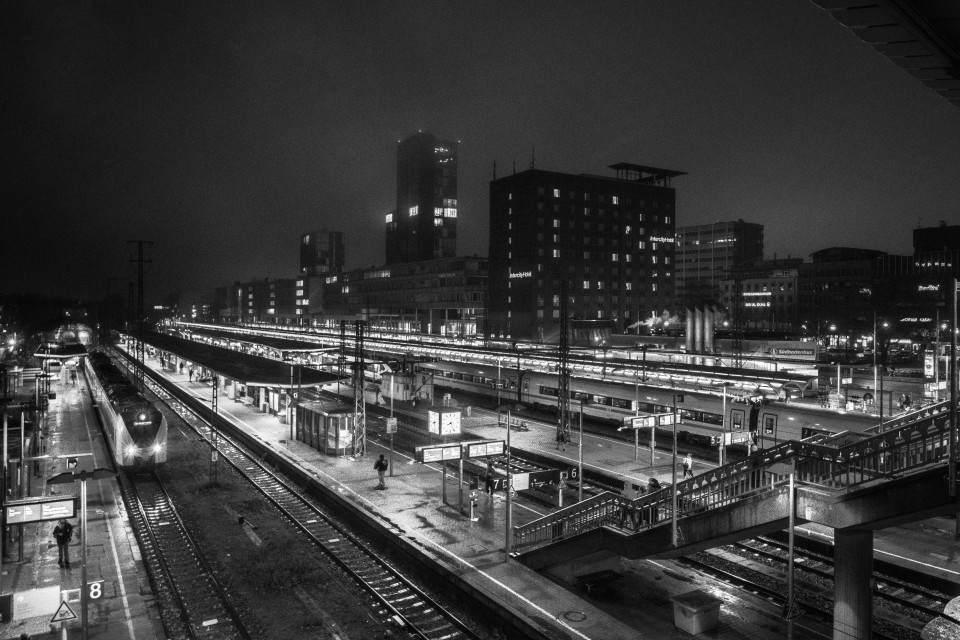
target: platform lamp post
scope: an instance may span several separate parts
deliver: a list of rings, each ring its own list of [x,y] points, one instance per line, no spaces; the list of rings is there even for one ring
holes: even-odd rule
[[[91,471],[85,470],[78,472],[69,471],[63,472],[51,478],[46,482],[50,485],[59,484],[71,484],[79,480],[81,489],[80,493],[81,503],[80,507],[81,523],[81,622],[83,640],[88,640],[88,599],[86,554],[87,546],[87,488],[86,484],[88,479],[97,480],[112,478],[118,475],[113,470],[98,468]],[[71,457],[68,461],[68,467],[74,468],[77,464],[77,459]]]
[[[949,371],[950,379],[950,422],[951,426],[950,435],[949,462],[949,482],[950,496],[955,497],[957,493],[957,432],[958,409],[957,405],[958,399],[957,387],[958,383],[957,372],[958,322],[958,281],[956,277],[952,281],[952,315],[950,367]],[[958,520],[954,537],[960,537],[960,520]]]
[[[672,434],[673,438],[671,475],[672,479],[671,486],[671,501],[672,505],[671,526],[671,540],[673,548],[678,546],[677,499],[676,477],[677,455],[677,420],[678,416],[677,407],[678,402],[682,403],[684,400],[684,394],[673,393],[673,417]]]
[[[578,456],[578,503],[583,501],[583,421],[584,399],[584,395],[581,394],[579,399],[580,403],[579,422]]]
[[[878,363],[877,358],[878,344],[877,340],[878,326],[885,328],[889,327],[889,323],[885,321],[878,325],[876,317],[876,312],[874,309],[873,316],[873,362],[875,381],[875,388],[878,392],[879,408],[879,425],[882,430],[883,418],[883,369],[879,369],[879,387],[877,387]],[[883,367],[885,358],[881,358],[880,367]]]
[[[506,488],[505,486],[506,500],[505,535],[505,555],[509,559],[512,548],[512,498],[511,494],[513,489],[512,485],[511,470],[511,412],[509,406],[506,409],[507,422],[506,423],[507,430],[506,439]],[[501,412],[501,408],[498,404],[498,420]]]

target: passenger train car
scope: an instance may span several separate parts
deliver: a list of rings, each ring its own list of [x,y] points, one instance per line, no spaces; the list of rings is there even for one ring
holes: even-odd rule
[[[126,469],[152,468],[167,461],[167,423],[161,412],[137,390],[129,380],[112,362],[106,354],[96,351],[89,354],[85,359],[85,369],[93,397],[100,414],[110,449],[117,464]]]
[[[723,414],[726,410],[726,431],[748,432],[753,443],[762,448],[770,447],[785,440],[801,439],[818,434],[863,430],[878,424],[875,417],[860,413],[830,411],[808,403],[773,401],[756,393],[746,386],[711,389],[701,386],[686,388],[662,387],[650,382],[632,383],[571,375],[569,383],[571,413],[576,414],[582,408],[585,417],[620,427],[626,418],[638,415],[665,414],[674,412],[674,395],[683,394],[683,400],[676,405],[679,422],[678,432],[692,434],[692,439],[719,436],[724,430]],[[517,403],[549,412],[556,410],[558,402],[558,375],[553,373],[444,362],[431,362],[418,365],[418,378],[425,382],[431,378],[435,387],[484,397],[507,404]]]

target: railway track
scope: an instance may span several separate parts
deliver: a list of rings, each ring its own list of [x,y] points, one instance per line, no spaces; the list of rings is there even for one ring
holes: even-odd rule
[[[761,537],[686,557],[681,561],[689,566],[781,606],[785,604],[786,582],[784,577],[788,560],[788,550],[785,544]],[[924,626],[938,616],[944,616],[944,607],[950,598],[920,586],[881,575],[875,575],[873,632],[875,637],[900,640],[919,639]],[[832,620],[833,600],[833,563],[831,558],[796,548],[795,553],[795,591],[797,603],[802,611],[824,621]]]
[[[450,612],[443,608],[391,565],[381,559],[364,542],[336,523],[319,502],[259,461],[260,456],[212,429],[210,425],[152,381],[151,390],[197,432],[207,445],[216,447],[218,457],[254,486],[266,499],[320,551],[324,553],[346,573],[359,587],[372,596],[377,605],[373,613],[385,628],[400,630],[397,636],[427,640],[479,640],[479,636]]]
[[[246,640],[250,638],[237,613],[189,534],[174,505],[159,479],[153,474],[121,474],[120,487],[156,593],[159,601],[162,621],[170,639]]]

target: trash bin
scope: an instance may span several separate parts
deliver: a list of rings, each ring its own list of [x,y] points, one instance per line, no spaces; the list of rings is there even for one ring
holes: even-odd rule
[[[719,613],[721,601],[701,590],[694,590],[671,598],[674,604],[674,625],[690,634],[695,635],[712,630],[717,627],[719,619]]]

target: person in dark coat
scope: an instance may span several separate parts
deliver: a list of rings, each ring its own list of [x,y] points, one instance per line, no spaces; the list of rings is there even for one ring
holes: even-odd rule
[[[53,531],[53,535],[58,547],[58,565],[70,569],[69,548],[69,544],[72,537],[73,526],[66,519],[61,519]]]
[[[388,463],[385,458],[384,454],[380,454],[379,459],[375,463],[374,467],[378,474],[379,483],[377,489],[385,489],[385,473],[388,468]]]

